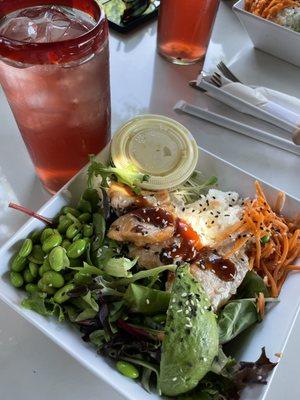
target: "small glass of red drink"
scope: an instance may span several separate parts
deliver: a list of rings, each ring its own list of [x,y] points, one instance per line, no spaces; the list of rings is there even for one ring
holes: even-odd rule
[[[177,64],[186,65],[195,63],[204,58],[208,45],[214,21],[220,0],[161,0],[159,12],[157,43],[157,48],[160,55],[173,63]]]
[[[0,81],[39,177],[47,190],[54,193],[87,163],[89,154],[98,153],[106,144],[110,137],[110,97],[108,35],[108,27],[106,17],[95,0],[1,0],[0,5]]]

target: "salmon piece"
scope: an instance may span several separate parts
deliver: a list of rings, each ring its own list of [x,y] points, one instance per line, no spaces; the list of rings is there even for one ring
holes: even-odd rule
[[[160,207],[169,208],[170,210],[174,208],[171,205],[170,195],[167,190],[163,190],[155,192],[147,191],[142,191],[140,195],[138,195],[132,191],[130,187],[121,183],[116,182],[112,182],[109,187],[107,192],[110,199],[110,203],[112,208],[120,215],[124,214],[129,208],[145,206]]]
[[[163,248],[163,244],[153,244],[151,245],[146,245],[142,247],[138,247],[134,245],[129,246],[129,257],[134,259],[134,258],[138,257],[138,264],[141,268],[150,269],[163,265],[163,264],[160,259],[160,255]]]
[[[109,238],[121,242],[129,242],[134,244],[137,246],[143,246],[149,244],[164,242],[173,237],[175,230],[175,221],[172,214],[162,209],[156,208],[141,208],[126,214],[120,217],[115,221],[111,225],[107,235]]]
[[[124,210],[131,206],[135,204],[136,198],[136,194],[127,186],[123,184],[115,182],[112,182],[109,187],[107,192],[110,199],[110,203],[112,208],[116,210]]]

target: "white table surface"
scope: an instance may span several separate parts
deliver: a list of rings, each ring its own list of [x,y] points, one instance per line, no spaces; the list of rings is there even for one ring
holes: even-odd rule
[[[256,121],[250,117],[242,116],[188,86],[187,82],[196,77],[200,69],[200,63],[190,67],[173,66],[156,55],[156,22],[151,22],[127,35],[112,33],[110,40],[111,62],[112,126],[113,130],[131,117],[141,113],[158,113],[173,117],[187,126],[193,133],[199,145],[295,196],[300,198],[299,157],[191,117],[175,113],[171,108],[180,98],[247,122],[273,132],[274,128]],[[53,400],[97,400],[101,399],[120,400],[124,398],[85,369],[43,335],[0,301],[0,400]],[[221,3],[204,68],[206,72],[212,71],[217,62],[222,60],[230,64],[241,79],[248,83],[268,86],[299,96],[300,82],[298,68],[253,49],[251,42],[231,10],[231,3]],[[0,88],[0,246],[27,218],[7,209],[7,201],[14,201],[37,210],[49,197],[34,174],[34,170],[4,95]],[[300,348],[298,339],[300,332],[300,320],[297,321],[279,368],[282,385],[273,385],[265,400],[300,399],[300,386],[297,381],[299,368]]]

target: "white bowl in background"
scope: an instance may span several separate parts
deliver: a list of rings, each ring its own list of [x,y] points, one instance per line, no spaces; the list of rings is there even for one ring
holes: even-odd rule
[[[294,31],[244,10],[244,0],[240,0],[232,6],[234,11],[245,28],[255,47],[256,48],[300,67],[300,33]]]

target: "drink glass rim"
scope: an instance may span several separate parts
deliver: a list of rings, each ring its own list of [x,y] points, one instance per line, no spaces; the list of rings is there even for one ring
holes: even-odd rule
[[[84,58],[97,50],[107,37],[108,30],[106,18],[103,10],[95,0],[5,0],[0,2],[0,20],[12,12],[26,8],[47,5],[67,6],[84,12],[90,15],[97,22],[91,29],[75,38],[58,41],[37,43],[12,39],[0,34],[0,60],[3,58],[19,63],[26,64],[64,64]]]

